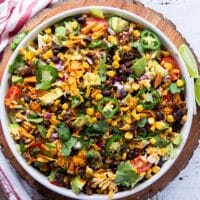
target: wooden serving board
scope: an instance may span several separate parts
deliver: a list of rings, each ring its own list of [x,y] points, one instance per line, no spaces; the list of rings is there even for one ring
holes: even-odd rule
[[[143,7],[145,6],[135,1],[119,0],[70,0],[62,3],[52,8],[48,8],[32,19],[28,23],[24,25],[23,30],[31,30],[42,22],[55,15],[64,11],[79,7],[100,5],[103,6],[115,7],[123,9],[129,11],[138,15],[142,17],[150,22],[160,29],[174,44],[178,49],[181,44],[188,43],[177,30],[175,25],[166,19],[160,14],[149,8]],[[170,169],[166,172],[164,176],[142,191],[123,199],[130,200],[143,200],[153,196],[155,194],[160,190],[161,190],[176,177],[179,173],[187,164],[194,151],[198,144],[198,140],[200,135],[200,120],[197,119],[200,118],[200,109],[198,108],[196,117],[194,116],[191,130],[186,144],[176,161]],[[24,179],[33,187],[43,195],[46,199],[57,200],[70,200],[70,198],[67,198],[49,190],[43,186],[35,180],[28,174],[24,170],[19,164],[16,160],[8,146],[5,139],[0,127],[0,141],[3,147],[4,152],[12,165],[16,169],[23,179]],[[8,49],[4,54],[0,69],[0,80],[1,80],[3,72],[7,64],[9,59],[12,54],[12,51]]]

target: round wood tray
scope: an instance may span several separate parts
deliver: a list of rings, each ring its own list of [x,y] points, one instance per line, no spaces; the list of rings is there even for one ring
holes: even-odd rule
[[[149,8],[144,7],[142,4],[134,1],[118,0],[73,0],[67,1],[52,8],[45,10],[24,25],[23,29],[27,30],[31,30],[42,22],[46,20],[54,15],[64,11],[79,7],[100,5],[120,8],[129,11],[138,15],[142,17],[150,22],[159,28],[174,44],[178,48],[182,44],[187,42],[182,36],[176,29],[175,25],[166,19],[160,14]],[[200,120],[197,119],[200,117],[200,109],[197,110],[197,115],[194,117],[191,130],[186,144],[173,166],[165,173],[166,174],[150,186],[143,190],[139,192],[124,199],[129,200],[143,200],[153,196],[155,194],[162,189],[179,174],[179,173],[187,164],[194,151],[198,144],[200,125]],[[65,200],[69,199],[49,190],[43,186],[35,180],[28,174],[24,170],[19,164],[14,157],[7,144],[1,129],[0,130],[0,141],[3,147],[4,152],[12,165],[16,169],[23,179],[24,179],[33,187],[48,199]],[[1,80],[4,69],[12,53],[12,51],[8,49],[4,55],[1,65],[0,72],[0,80]]]

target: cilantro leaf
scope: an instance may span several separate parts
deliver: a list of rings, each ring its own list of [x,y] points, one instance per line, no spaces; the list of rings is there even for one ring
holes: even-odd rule
[[[140,178],[140,176],[133,170],[133,166],[129,163],[127,162],[121,162],[118,166],[116,173],[116,177],[115,182],[119,185],[127,187],[132,187],[137,183]]]
[[[61,124],[58,129],[59,138],[64,142],[68,141],[70,137],[70,132],[69,127],[64,125],[65,124]]]
[[[139,119],[138,126],[142,128],[145,127],[145,126],[147,122],[147,118],[145,117],[146,118],[142,118],[140,121]]]
[[[174,82],[169,85],[169,89],[172,94],[180,93],[181,90],[184,90],[184,87],[178,87],[176,83],[177,82]]]
[[[76,144],[77,140],[75,137],[69,137],[71,138],[67,141],[66,142],[62,142],[61,151],[63,156],[69,156],[71,152],[72,147]]]
[[[169,145],[170,141],[164,139],[160,137],[157,136],[153,138],[156,140],[156,144],[155,142],[154,146],[159,147],[167,147],[165,146]]]
[[[39,132],[43,139],[44,138],[45,140],[46,136],[46,130],[44,126],[45,125],[39,124],[38,123],[37,128]]]
[[[109,130],[109,126],[106,122],[101,120],[102,121],[98,121],[97,123],[92,124],[86,129],[85,134],[89,135],[90,136],[98,136],[105,133]]]
[[[35,123],[40,123],[44,120],[43,119],[42,117],[38,117],[37,113],[33,112],[31,112],[27,117],[27,121]]]

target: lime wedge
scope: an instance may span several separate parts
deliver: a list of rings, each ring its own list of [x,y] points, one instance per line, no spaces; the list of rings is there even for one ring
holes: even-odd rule
[[[103,11],[100,9],[99,9],[94,8],[90,10],[92,16],[99,18],[103,18],[102,19],[104,18]]]
[[[197,78],[195,84],[194,88],[196,103],[197,101],[198,106],[200,106],[200,78]]]
[[[190,49],[186,44],[182,44],[179,48],[179,52],[185,63],[189,74],[192,77],[197,78],[199,75],[197,62],[196,61],[193,54],[192,53]],[[200,97],[200,94],[199,95]]]

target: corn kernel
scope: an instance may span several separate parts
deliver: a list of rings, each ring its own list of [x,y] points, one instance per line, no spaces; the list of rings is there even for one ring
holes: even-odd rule
[[[95,100],[98,101],[103,98],[103,95],[102,94],[98,94],[95,96]]]
[[[88,69],[90,67],[88,63],[87,62],[83,62],[82,64],[83,68]]]
[[[52,40],[50,36],[46,35],[45,34],[42,38],[43,42],[48,43],[50,43]]]
[[[36,50],[35,54],[38,55],[42,54],[42,49],[40,48]]]
[[[125,151],[122,155],[122,160],[126,160],[127,154]]]
[[[145,58],[148,60],[150,60],[151,56],[148,52],[146,55],[145,53]]]
[[[166,119],[168,123],[169,122],[171,123],[174,122],[174,117],[172,115],[168,115]]]
[[[97,123],[97,121],[98,121],[96,117],[92,117],[92,119],[91,119],[93,123]]]
[[[46,28],[45,31],[46,34],[50,35],[52,32],[51,28]]]
[[[134,23],[130,23],[130,27],[135,28],[136,26],[136,24]]]
[[[105,120],[109,125],[111,123],[112,119],[105,119]]]
[[[74,22],[70,22],[72,23],[70,24],[72,29],[75,30],[77,29],[78,25],[78,24],[75,20]]]
[[[156,139],[155,138],[151,138],[150,141],[150,142],[153,146],[156,142]]]
[[[119,129],[125,131],[129,131],[131,127],[130,126],[129,124],[126,124],[124,125]]]
[[[176,82],[177,86],[179,87],[183,87],[184,86],[184,82],[180,79],[179,78]]]
[[[62,60],[64,60],[64,54],[62,53],[58,53],[57,56]]]
[[[120,61],[120,59],[119,54],[118,56],[117,54],[113,56],[113,60],[116,61]]]
[[[135,83],[134,82],[131,86],[133,90],[137,91],[139,88],[140,87],[139,84]]]
[[[122,47],[123,51],[131,51],[132,48],[130,46],[126,45],[125,45]]]
[[[140,121],[140,115],[139,114],[135,114],[134,116],[133,114],[134,119],[138,121],[139,119]]]
[[[28,51],[25,55],[25,60],[32,60],[30,59],[34,58],[34,53],[32,51]]]
[[[170,55],[168,51],[161,51],[161,54],[166,57]]]
[[[21,55],[25,55],[26,51],[22,48],[19,49],[19,54]]]
[[[94,108],[87,108],[86,110],[86,114],[90,116],[93,115],[94,115]]]
[[[165,156],[167,153],[167,149],[164,147],[160,149],[160,151],[161,155]]]
[[[146,173],[145,177],[148,179],[150,179],[152,176],[152,170],[150,168]]]
[[[148,123],[151,125],[153,125],[155,122],[155,118],[153,117],[149,117],[148,119]]]
[[[141,112],[145,109],[144,108],[143,106],[139,104],[139,105],[136,106],[136,110],[137,112]]]
[[[113,121],[112,120],[111,125],[115,127],[115,125],[116,127],[118,123],[117,122],[117,121]]]
[[[107,73],[106,73],[109,77],[113,78],[116,74],[116,72],[114,71],[107,71]]]
[[[171,70],[173,66],[172,65],[171,63],[165,63],[164,62],[163,67],[169,70]]]
[[[47,60],[48,59],[52,57],[53,57],[53,52],[54,51],[51,50],[47,51],[44,55],[43,53],[43,58]]]
[[[155,125],[157,130],[162,130],[163,126],[162,122],[158,122],[160,121],[156,122],[156,124]]]
[[[184,122],[187,121],[187,116],[185,114],[182,118],[182,119]]]
[[[115,36],[111,35],[108,36],[108,41],[113,44],[117,45],[117,38]]]
[[[61,100],[59,99],[57,99],[54,103],[54,105],[58,106],[60,104]]]
[[[68,179],[68,177],[67,176],[63,178],[64,183],[67,183]]]
[[[156,174],[160,171],[160,167],[158,166],[153,166],[152,168],[152,172]]]
[[[113,67],[117,69],[120,67],[119,62],[117,61],[113,61],[112,64]]]
[[[63,111],[64,110],[67,110],[69,108],[69,104],[68,103],[64,103],[62,106]]]
[[[125,138],[125,139],[129,140],[133,138],[133,134],[129,131],[127,132],[126,132],[124,136]]]
[[[140,31],[139,30],[135,30],[133,33],[134,36],[136,37],[140,37]]]

